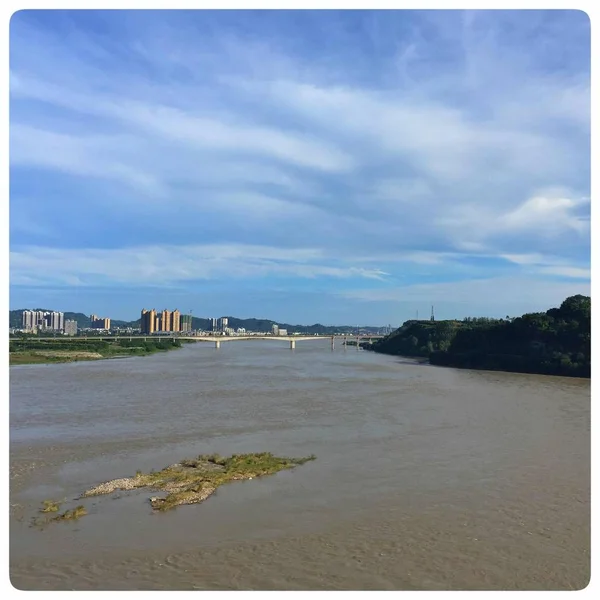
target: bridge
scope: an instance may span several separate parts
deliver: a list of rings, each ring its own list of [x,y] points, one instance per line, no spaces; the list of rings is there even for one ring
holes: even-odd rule
[[[161,335],[145,335],[140,335],[90,336],[68,337],[39,337],[33,338],[37,341],[62,339],[61,340],[113,341],[124,340],[128,341],[139,340],[147,341],[150,340],[166,340],[177,339],[192,342],[211,342],[215,344],[215,348],[220,348],[222,342],[229,342],[255,340],[288,341],[290,349],[295,349],[296,342],[301,341],[317,341],[330,340],[332,350],[335,349],[335,340],[342,340],[345,345],[348,342],[355,342],[357,350],[359,350],[361,341],[370,341],[383,338],[383,335],[370,335],[366,334],[356,335],[318,336],[304,336],[300,335],[296,336],[254,335],[221,336]],[[11,338],[11,341],[20,339],[18,338]]]
[[[176,339],[184,339],[197,342],[215,342],[215,349],[220,347],[221,342],[256,340],[285,341],[289,342],[290,349],[294,349],[297,341],[312,341],[325,340],[329,339],[331,343],[331,348],[334,349],[336,339],[347,342],[349,336],[255,336],[241,336],[189,336],[191,337],[176,336]],[[353,341],[356,341],[358,350],[360,347],[360,340],[364,340],[378,339],[384,336],[352,336]]]

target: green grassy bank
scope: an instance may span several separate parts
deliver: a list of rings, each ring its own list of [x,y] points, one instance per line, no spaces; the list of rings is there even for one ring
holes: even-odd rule
[[[38,340],[31,338],[12,338],[9,344],[10,352],[9,357],[10,365],[29,364],[47,364],[94,360],[135,356],[145,356],[182,347],[182,341],[177,339],[156,339],[148,338],[145,342],[143,339],[135,340],[122,339],[114,340],[100,340],[69,338],[59,338],[51,340]]]

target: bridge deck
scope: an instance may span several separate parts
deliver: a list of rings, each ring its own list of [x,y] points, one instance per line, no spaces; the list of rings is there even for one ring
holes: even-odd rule
[[[170,336],[159,336],[150,334],[146,335],[136,334],[138,335],[90,336],[66,337],[61,336],[51,337],[41,337],[29,338],[36,341],[49,340],[84,340],[91,341],[96,340],[107,341],[124,339],[127,340],[150,339],[155,340],[168,339],[177,339],[198,342],[217,342],[256,340],[289,341],[347,340],[352,340],[379,339],[385,336],[380,335],[345,335],[329,336],[325,335],[317,336],[274,336],[270,335],[230,336],[184,336],[180,335]],[[20,338],[10,338],[10,341],[16,340],[20,340]]]

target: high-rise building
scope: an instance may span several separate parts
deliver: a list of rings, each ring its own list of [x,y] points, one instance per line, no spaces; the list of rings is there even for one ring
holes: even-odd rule
[[[45,322],[44,315],[45,315],[44,311],[35,311],[34,324],[34,328],[37,330],[41,330],[45,329]]]
[[[77,333],[78,328],[77,325],[77,321],[75,320],[66,320],[65,323],[64,328],[65,334],[71,336],[75,336]]]
[[[64,313],[55,311],[33,311],[27,310],[23,312],[22,321],[23,329],[32,332],[42,330],[62,331],[64,328]]]
[[[156,325],[157,317],[155,309],[150,310],[142,309],[141,314],[141,320],[140,325],[141,333],[148,334],[153,334],[156,330]]]
[[[90,315],[91,327],[95,329],[99,329],[106,330],[110,329],[111,325],[111,318],[103,318],[93,314]]]
[[[191,315],[181,315],[179,310],[170,311],[165,309],[158,315],[153,308],[151,312],[142,308],[141,319],[141,332],[147,334],[158,332],[168,332],[191,331],[192,318]],[[186,329],[183,329],[185,323]]]
[[[228,318],[226,317],[222,317],[218,319],[218,331],[224,332],[227,327],[228,329]]]
[[[172,314],[170,310],[164,309],[161,314],[160,331],[168,332],[172,330]]]
[[[276,324],[272,324],[272,335],[276,335],[275,336],[279,335],[279,326]]]
[[[171,331],[175,332],[179,332],[181,329],[181,315],[179,310],[175,309],[172,314],[171,321]]]
[[[192,315],[181,315],[181,329],[179,329],[183,332],[187,332],[192,331]]]
[[[36,315],[35,311],[25,310],[22,315],[22,328],[26,331],[30,332],[35,330],[36,324]]]
[[[218,319],[214,318],[210,318],[209,320],[211,325],[211,331],[215,332],[218,331]]]
[[[64,328],[64,313],[54,311],[50,315],[50,329],[57,331],[62,331]]]

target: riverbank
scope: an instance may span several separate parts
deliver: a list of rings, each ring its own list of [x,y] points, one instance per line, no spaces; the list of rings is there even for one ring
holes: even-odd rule
[[[433,352],[429,357],[429,364],[436,366],[485,371],[494,371],[564,377],[569,377],[587,379],[591,379],[591,371],[589,363],[578,364],[573,362],[570,357],[527,356],[522,354],[483,353],[478,350],[458,353],[444,352]]]
[[[122,340],[108,341],[71,338],[72,339],[38,340],[10,340],[9,364],[12,366],[30,364],[58,364],[72,362],[122,358],[136,356],[144,356],[180,348],[182,343],[179,339],[167,340]]]
[[[397,353],[374,348],[364,345],[362,350],[370,350],[382,354],[392,355],[419,364],[458,369],[523,374],[551,376],[556,377],[570,377],[580,379],[591,379],[589,371],[575,372],[568,369],[563,370],[550,363],[544,363],[533,360],[528,361],[521,356],[515,355],[480,355],[474,352],[454,356],[444,352],[434,352],[427,356],[417,356]]]

